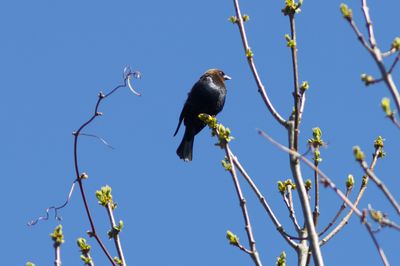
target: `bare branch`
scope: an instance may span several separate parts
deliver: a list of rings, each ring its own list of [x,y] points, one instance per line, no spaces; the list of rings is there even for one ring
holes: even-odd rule
[[[338,211],[332,220],[319,234],[319,236],[321,236],[331,228],[336,222],[342,213],[345,209],[346,208],[346,204],[347,203],[343,202]],[[351,191],[351,189],[347,189],[346,192],[345,196],[348,197]],[[356,205],[355,203],[354,205]]]
[[[124,266],[128,265],[126,263],[120,240],[119,234],[114,234],[113,237],[115,246],[118,253],[119,258]],[[110,223],[113,231],[117,226],[116,222],[115,221],[112,205],[113,204],[108,203],[106,207],[107,213],[109,217]]]
[[[369,223],[365,222],[365,225],[371,237],[376,248],[377,249],[380,256],[384,265],[387,266],[391,265],[390,264],[383,250],[380,246],[373,232],[371,225]]]
[[[257,196],[264,208],[274,224],[276,228],[281,234],[291,247],[296,248],[297,244],[291,239],[299,239],[286,233],[283,228],[281,224],[275,215],[271,208],[267,202],[265,197],[262,194],[252,179],[241,164],[237,157],[231,152],[231,156],[235,165],[237,166],[242,175],[248,183],[254,192]]]
[[[306,158],[297,152],[292,150],[291,150],[273,139],[268,135],[264,131],[258,130],[259,134],[283,151],[288,153],[303,161],[305,163],[311,168],[318,171],[321,178],[321,182],[326,186],[330,187],[354,212],[358,216],[360,217],[361,221],[366,227],[373,241],[384,264],[385,265],[389,265],[387,259],[383,250],[380,246],[372,230],[371,225],[367,222],[365,212],[361,212],[345,195],[330,179],[326,174],[319,169],[316,169],[312,162],[311,162]]]
[[[388,71],[389,74],[393,74],[392,73],[396,65],[400,59],[400,52],[399,52],[393,62],[391,66]]]
[[[282,193],[282,196],[285,204],[289,212],[289,216],[291,219],[295,228],[298,233],[302,230],[301,229],[298,223],[295,212],[293,203],[292,194],[292,189],[291,187],[289,188],[288,186],[287,191],[287,195],[286,193]]]
[[[292,154],[289,154],[290,165],[291,171],[297,187],[303,214],[308,234],[310,244],[312,251],[313,260],[315,265],[319,266],[324,264],[319,244],[319,238],[314,223],[311,209],[307,191],[306,191],[298,158]],[[297,154],[294,144],[295,143],[294,139],[296,135],[295,132],[295,124],[293,121],[289,121],[288,125],[289,143],[290,150],[295,152]]]
[[[280,125],[286,127],[286,122],[284,118],[278,113],[274,107],[268,96],[264,86],[260,78],[257,70],[255,64],[254,59],[252,53],[250,57],[251,50],[248,42],[243,19],[240,8],[238,0],[233,0],[236,13],[236,24],[238,25],[245,53],[246,53],[247,60],[258,88],[258,90],[263,100],[270,112]]]
[[[249,216],[247,208],[246,201],[242,192],[240,184],[238,179],[233,161],[232,154],[229,147],[227,143],[225,143],[224,148],[227,157],[231,166],[231,168],[229,171],[231,174],[235,187],[242,211],[243,216],[245,223],[245,228],[246,230],[251,251],[250,255],[254,262],[257,266],[262,266],[262,263],[259,256],[258,252],[256,248],[256,243],[254,237],[250,220],[250,216]]]
[[[360,160],[362,161],[359,161],[360,165],[364,171],[368,176],[380,189],[383,192],[397,212],[399,215],[400,213],[400,206],[396,200],[393,196],[390,191],[384,184],[376,175],[374,172],[369,169],[367,164],[364,160]]]

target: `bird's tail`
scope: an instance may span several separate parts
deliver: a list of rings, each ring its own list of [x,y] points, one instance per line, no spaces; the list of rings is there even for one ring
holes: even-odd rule
[[[179,157],[185,161],[192,161],[192,155],[194,140],[194,134],[187,129],[189,128],[186,128],[184,135],[180,144],[176,152]]]

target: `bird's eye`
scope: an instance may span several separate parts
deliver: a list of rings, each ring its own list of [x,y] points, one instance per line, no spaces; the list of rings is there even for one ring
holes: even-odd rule
[[[222,71],[220,71],[220,75],[223,76],[225,76],[225,73]]]

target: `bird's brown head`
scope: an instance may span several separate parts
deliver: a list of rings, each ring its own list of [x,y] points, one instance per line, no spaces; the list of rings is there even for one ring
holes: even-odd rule
[[[223,84],[225,80],[229,80],[232,78],[227,75],[221,70],[217,69],[210,69],[206,71],[203,76],[207,77],[208,76],[209,76],[215,81]]]

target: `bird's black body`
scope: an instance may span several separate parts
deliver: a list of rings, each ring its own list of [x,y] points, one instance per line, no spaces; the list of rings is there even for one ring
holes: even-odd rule
[[[176,152],[180,158],[186,161],[192,161],[192,154],[194,139],[195,135],[199,133],[206,125],[198,118],[198,114],[205,113],[211,115],[217,115],[223,108],[227,91],[225,86],[224,81],[231,78],[227,76],[220,70],[215,69],[211,69],[204,73],[194,85],[189,93],[179,118],[179,122],[176,130],[174,136],[176,135],[183,120],[186,128],[183,138]]]

